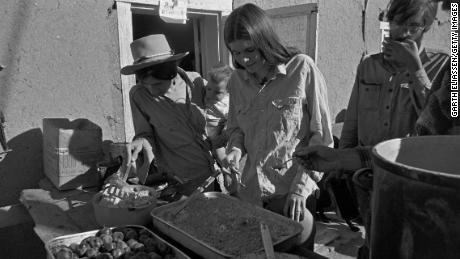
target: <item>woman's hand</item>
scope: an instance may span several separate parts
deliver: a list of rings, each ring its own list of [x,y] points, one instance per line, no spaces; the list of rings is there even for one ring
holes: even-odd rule
[[[307,199],[301,195],[294,193],[290,193],[287,198],[286,201],[283,212],[285,216],[286,216],[298,222],[304,219],[304,213],[306,209],[306,201]]]
[[[227,191],[232,195],[236,195],[240,192],[241,184],[241,178],[240,173],[232,169],[229,171],[225,169],[225,173],[224,171],[223,174],[224,184]]]
[[[233,149],[233,150],[229,152],[223,160],[222,162],[224,167],[233,169],[234,170],[238,171],[239,167],[239,163],[241,159],[241,151],[237,149]]]

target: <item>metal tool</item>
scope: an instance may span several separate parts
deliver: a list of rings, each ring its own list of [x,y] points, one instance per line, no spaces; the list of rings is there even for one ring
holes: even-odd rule
[[[293,160],[294,160],[294,156],[293,158],[289,159],[284,162],[283,163],[272,166],[272,168],[276,170],[280,170],[284,168],[286,168],[287,163]]]
[[[220,171],[216,171],[213,173],[214,174],[210,176],[199,186],[193,192],[187,199],[187,200],[180,205],[172,211],[172,215],[176,215],[180,212],[186,207],[187,207],[190,202],[194,200],[208,187],[209,187],[210,184],[214,182],[216,178],[220,173]]]
[[[265,224],[261,222],[260,225],[261,235],[264,248],[266,257],[268,259],[275,259],[275,254],[271,237],[268,226]]]
[[[235,175],[235,179],[240,187],[246,188],[246,185],[241,182],[240,173],[235,167],[231,166],[230,167],[229,166],[230,170],[229,172],[226,168],[222,168],[223,173],[225,173],[231,175]]]

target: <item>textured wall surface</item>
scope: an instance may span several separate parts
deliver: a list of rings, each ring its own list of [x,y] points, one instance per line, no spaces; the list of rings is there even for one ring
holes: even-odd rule
[[[381,33],[379,27],[378,14],[387,7],[388,0],[320,0],[316,1],[310,0],[299,0],[281,1],[269,0],[265,1],[259,0],[234,0],[234,7],[250,2],[254,3],[266,9],[317,2],[318,6],[317,49],[316,63],[326,78],[328,86],[328,93],[330,110],[333,118],[342,110],[346,108],[354,81],[357,66],[363,55],[379,52]],[[450,33],[449,13],[439,10],[437,20],[432,28],[425,36],[425,46],[449,51]],[[292,28],[282,25],[284,30],[283,35],[292,34],[296,42],[299,35],[299,30],[297,22]],[[298,47],[303,48],[303,45]]]
[[[42,118],[47,117],[67,118],[71,120],[82,118],[88,119],[102,128],[104,140],[124,141],[122,99],[119,70],[118,41],[116,10],[112,10],[113,0],[3,0],[0,6],[0,64],[6,65],[6,69],[0,72],[0,108],[6,116],[7,124],[6,133],[9,147],[14,150],[0,164],[0,206],[17,202],[18,194],[22,189],[35,186],[43,176],[42,167]]]

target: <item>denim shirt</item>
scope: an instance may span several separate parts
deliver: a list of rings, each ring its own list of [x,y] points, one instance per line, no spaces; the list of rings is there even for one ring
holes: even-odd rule
[[[415,123],[426,103],[426,99],[430,92],[431,87],[440,84],[449,62],[449,56],[441,52],[432,50],[422,49],[419,54],[424,68],[411,74],[407,71],[396,71],[384,61],[382,53],[372,55],[364,57],[359,65],[355,81],[349,101],[346,116],[342,130],[340,142],[340,148],[349,148],[357,146],[372,146],[382,141],[390,139],[410,136],[415,134]]]
[[[228,83],[230,98],[230,105],[228,123],[229,149],[238,149],[248,155],[245,166],[242,171],[241,180],[247,186],[241,190],[240,197],[244,200],[260,205],[262,201],[275,195],[282,195],[292,192],[306,197],[318,188],[310,176],[312,172],[308,172],[295,162],[290,161],[282,168],[278,167],[291,158],[297,144],[306,145],[311,145],[315,144],[331,146],[333,141],[331,130],[331,123],[327,100],[327,90],[323,76],[310,57],[300,54],[295,56],[285,64],[278,65],[268,82],[261,87],[252,75],[243,70],[236,70],[232,75]]]

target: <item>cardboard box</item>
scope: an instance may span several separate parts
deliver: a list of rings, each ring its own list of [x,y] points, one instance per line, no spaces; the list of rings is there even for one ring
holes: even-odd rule
[[[44,173],[56,187],[60,190],[74,189],[80,187],[90,187],[100,185],[101,177],[97,169],[97,163],[103,158],[102,145],[102,131],[100,127],[86,119],[78,119],[70,122],[68,119],[55,118],[45,118],[43,121],[43,153]]]

